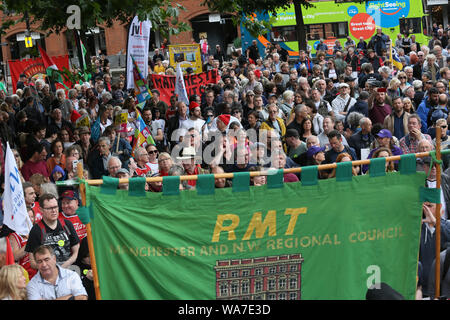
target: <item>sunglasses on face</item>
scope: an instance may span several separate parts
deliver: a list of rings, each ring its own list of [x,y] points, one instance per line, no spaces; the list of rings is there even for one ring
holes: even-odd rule
[[[156,150],[152,150],[147,152],[149,153],[147,154],[156,154],[159,152]]]

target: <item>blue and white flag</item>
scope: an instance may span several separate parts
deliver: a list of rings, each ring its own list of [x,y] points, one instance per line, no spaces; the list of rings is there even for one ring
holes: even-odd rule
[[[187,105],[185,106],[189,106],[189,101],[185,85],[183,73],[181,69],[180,65],[178,62],[176,69],[176,81],[174,93],[178,95],[178,101],[182,101]]]
[[[26,207],[21,179],[14,156],[8,142],[5,160],[5,186],[3,196],[4,219],[3,223],[20,235],[28,235],[32,227],[32,223],[28,215]]]

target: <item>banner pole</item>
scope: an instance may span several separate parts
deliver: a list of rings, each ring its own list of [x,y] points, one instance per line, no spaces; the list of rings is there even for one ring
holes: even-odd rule
[[[435,300],[440,296],[440,259],[441,237],[441,203],[436,203],[435,215],[436,221],[435,230],[436,234],[435,245],[436,246],[435,251],[436,256],[435,259]],[[436,125],[436,158],[440,163],[441,157],[441,127]],[[441,166],[438,162],[436,165],[436,188],[439,190],[441,187]]]
[[[90,225],[90,221],[86,226],[87,232],[87,237],[89,252],[94,281],[94,285],[96,300],[101,300],[101,294],[99,284],[97,268],[94,249],[92,238],[91,223]],[[79,186],[82,205],[86,207],[86,191],[85,186],[82,182]],[[83,179],[83,166],[81,162],[77,163],[77,174],[79,179]]]
[[[324,170],[328,170],[338,168],[336,163],[331,164],[319,165],[318,168],[319,171]],[[232,179],[235,175],[232,173],[224,173],[222,174],[214,174],[214,178],[217,179],[225,178],[226,179]],[[265,175],[265,176],[270,175],[270,170],[266,171],[254,171],[250,172],[250,177],[253,177]],[[370,165],[370,159],[353,161],[351,166]],[[90,185],[96,186],[104,184],[102,179],[91,179],[85,181]],[[303,169],[300,167],[294,167],[296,168],[283,169],[283,173],[300,173]],[[198,175],[184,175],[180,177],[180,181],[191,180],[198,180]],[[163,182],[163,177],[147,177],[145,182]],[[422,158],[428,156],[430,156],[430,152],[424,152],[420,153],[415,153],[416,158]],[[396,161],[401,160],[401,156],[393,156],[389,157],[386,157],[386,161]],[[119,184],[129,183],[128,177],[123,179],[119,179]],[[450,154],[450,150],[444,150],[443,153]]]

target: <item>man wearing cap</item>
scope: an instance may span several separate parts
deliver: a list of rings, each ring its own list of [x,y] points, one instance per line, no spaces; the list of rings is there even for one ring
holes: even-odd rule
[[[60,218],[68,220],[71,222],[76,232],[80,242],[87,237],[86,227],[81,221],[77,213],[78,208],[81,201],[77,192],[72,190],[65,190],[60,197],[61,201],[61,206],[62,210],[59,215]]]
[[[409,133],[408,128],[408,118],[410,114],[408,112],[404,111],[402,98],[398,97],[394,97],[392,100],[392,104],[393,110],[391,114],[385,117],[383,124],[383,127],[386,128],[399,140]]]
[[[295,158],[299,157],[301,154],[307,151],[306,143],[300,140],[299,136],[299,132],[295,129],[289,129],[286,131],[285,140],[288,147],[288,156],[295,161]]]
[[[334,114],[337,120],[339,120],[344,121],[349,109],[356,103],[356,100],[350,96],[350,86],[346,83],[340,83],[339,86],[339,95],[332,101],[331,106]]]
[[[42,194],[39,201],[43,214],[43,219],[38,223],[34,225],[30,231],[28,240],[25,249],[26,253],[33,253],[36,248],[42,245],[48,245],[52,247],[55,252],[57,262],[61,267],[66,268],[71,265],[76,261],[78,253],[80,241],[72,223],[68,220],[59,218],[59,209],[58,202],[54,194]],[[37,269],[33,254],[29,254],[30,262],[32,267]]]
[[[421,121],[420,117],[416,114],[410,114],[408,118],[408,129],[409,133],[404,136],[404,137],[400,139],[399,143],[402,150],[404,154],[414,153],[418,152],[419,142],[424,139],[425,139],[432,143],[431,137],[427,134],[423,134],[421,131]]]
[[[193,101],[191,101],[189,105],[189,118],[185,121],[183,123],[181,127],[187,130],[191,128],[195,128],[198,132],[202,132],[202,128],[205,123],[205,120],[201,119],[201,110],[200,106],[197,102]],[[207,127],[206,125],[204,131],[205,129],[205,135],[207,132]]]
[[[375,139],[371,133],[372,123],[370,119],[365,117],[359,121],[359,125],[361,130],[352,135],[348,140],[349,146],[355,149],[358,159],[361,159],[361,149],[369,149],[371,144]]]
[[[129,179],[130,177],[129,170],[128,170],[125,168],[120,168],[117,172],[116,177],[119,179]],[[129,187],[129,183],[119,183],[118,187],[119,188],[117,189],[128,190]]]
[[[392,110],[391,106],[386,103],[386,88],[378,88],[373,102],[371,106],[369,103],[369,117],[373,123],[374,124],[383,124],[386,117],[391,114]]]

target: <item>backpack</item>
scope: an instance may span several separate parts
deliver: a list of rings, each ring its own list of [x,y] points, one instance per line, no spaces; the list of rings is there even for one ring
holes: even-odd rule
[[[70,237],[71,233],[70,230],[65,223],[64,219],[60,217],[58,217],[58,221],[69,237]],[[41,244],[44,239],[45,239],[46,235],[46,229],[42,221],[42,220],[37,223],[41,230]]]

